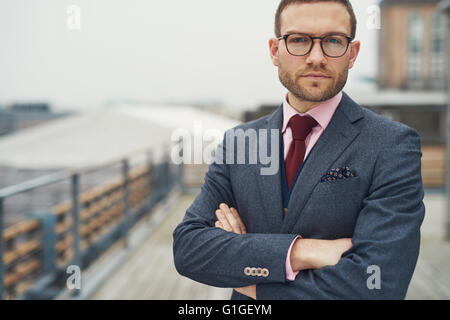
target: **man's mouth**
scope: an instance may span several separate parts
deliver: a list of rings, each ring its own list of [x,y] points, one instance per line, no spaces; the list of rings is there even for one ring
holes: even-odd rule
[[[321,73],[309,73],[302,76],[304,78],[306,78],[310,80],[317,81],[323,80],[331,78],[325,74]]]

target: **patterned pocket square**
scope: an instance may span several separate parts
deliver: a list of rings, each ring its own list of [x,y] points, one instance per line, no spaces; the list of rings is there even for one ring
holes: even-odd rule
[[[321,182],[332,181],[334,181],[340,179],[344,179],[348,178],[356,176],[355,175],[350,169],[349,167],[345,167],[341,168],[335,168],[328,171],[326,175],[325,175],[321,178]]]

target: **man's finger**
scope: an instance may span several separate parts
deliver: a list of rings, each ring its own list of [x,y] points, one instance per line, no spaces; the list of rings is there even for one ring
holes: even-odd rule
[[[231,226],[227,219],[226,214],[222,212],[223,211],[219,209],[215,211],[216,215],[216,216],[219,222],[220,222],[222,226],[221,230],[222,229],[226,231],[231,232],[233,231]]]
[[[242,234],[243,234],[247,233],[245,225],[242,220],[239,214],[235,208],[230,208],[232,213],[240,226],[240,227]]]
[[[216,221],[215,223],[215,227],[218,228],[223,229],[221,230],[225,230],[221,222],[220,221]]]
[[[225,215],[227,220],[230,225],[232,229],[232,232],[239,234],[241,234],[243,233],[240,227],[240,225],[239,223],[230,209],[225,203],[221,203],[219,207]]]

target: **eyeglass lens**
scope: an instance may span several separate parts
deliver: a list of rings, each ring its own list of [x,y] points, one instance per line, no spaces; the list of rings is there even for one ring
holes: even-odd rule
[[[322,47],[325,54],[332,57],[338,57],[344,55],[348,47],[348,40],[345,36],[337,35],[332,35],[324,38],[322,42]],[[288,51],[293,55],[306,55],[311,49],[313,45],[313,41],[310,36],[298,34],[292,34],[287,37],[286,42]]]

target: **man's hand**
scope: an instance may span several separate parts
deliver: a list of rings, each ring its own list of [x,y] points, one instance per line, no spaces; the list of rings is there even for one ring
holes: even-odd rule
[[[235,288],[234,290],[241,294],[246,296],[254,300],[256,300],[256,285],[250,285],[250,286],[239,288]]]
[[[326,266],[335,266],[339,261],[343,253],[352,247],[352,242],[350,238],[342,238],[344,239],[331,240],[309,239],[297,239],[292,247],[290,259],[291,259],[291,266],[294,272],[309,269],[319,269]]]
[[[229,232],[233,232],[237,234],[246,234],[246,229],[236,209],[230,208],[226,204],[222,203],[219,208],[215,213],[218,220],[214,226]]]
[[[233,232],[237,234],[246,234],[246,230],[245,226],[240,217],[236,209],[230,208],[226,204],[222,203],[219,208],[215,213],[218,220],[215,224],[215,228],[216,227],[229,232]],[[246,286],[248,287],[238,288],[233,289],[238,292],[251,298],[256,300],[256,285]]]

